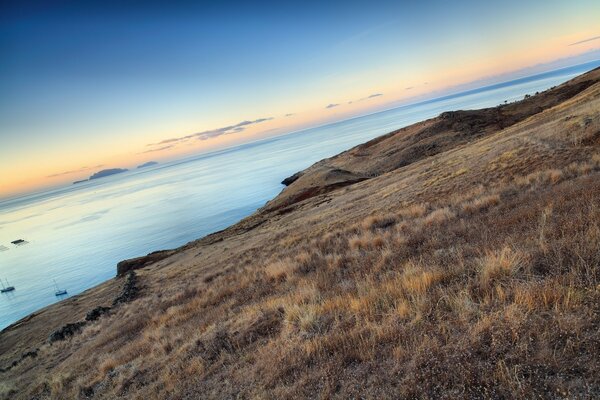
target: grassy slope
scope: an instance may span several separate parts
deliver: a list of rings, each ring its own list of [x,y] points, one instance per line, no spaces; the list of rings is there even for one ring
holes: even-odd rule
[[[0,334],[1,361],[6,363],[28,348],[40,347],[37,359],[27,359],[1,376],[0,393],[10,398],[51,397],[147,398],[248,397],[271,398],[320,397],[415,398],[498,397],[597,397],[600,393],[600,179],[600,69],[532,99],[498,109],[449,114],[397,131],[313,166],[257,214],[224,231],[185,246],[171,258],[137,272],[143,288],[138,299],[115,310],[69,340],[49,345],[41,343],[54,326],[82,318],[61,303]],[[92,306],[107,301],[93,289],[74,302]],[[120,279],[105,284],[105,293],[118,290]]]

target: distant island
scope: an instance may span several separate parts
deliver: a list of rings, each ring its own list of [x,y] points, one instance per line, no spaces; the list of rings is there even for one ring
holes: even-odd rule
[[[73,182],[73,184],[77,184],[82,183],[87,181],[101,178],[112,175],[121,173],[126,172],[129,170],[127,169],[118,168],[114,168],[112,169],[107,169],[99,171],[90,176],[88,179],[84,180],[80,180]]]
[[[143,168],[151,166],[156,165],[159,163],[155,161],[151,161],[144,163],[136,167],[139,169],[139,168]]]
[[[128,171],[128,169],[114,168],[112,169],[107,169],[97,172],[90,176],[89,180],[97,179],[116,174],[126,172]]]

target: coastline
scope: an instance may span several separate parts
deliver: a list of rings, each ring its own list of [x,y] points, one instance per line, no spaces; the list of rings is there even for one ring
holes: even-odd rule
[[[514,150],[509,140],[513,136],[526,143],[522,132],[532,129],[548,120],[578,129],[580,121],[569,121],[569,113],[585,100],[585,96],[595,99],[600,88],[600,70],[598,68],[562,85],[520,102],[483,110],[449,112],[428,120],[394,131],[319,162],[306,169],[277,196],[252,215],[229,227],[169,251],[166,257],[155,260],[151,255],[138,259],[136,272],[142,281],[142,297],[166,296],[170,293],[166,285],[179,280],[181,276],[200,274],[203,290],[210,291],[211,282],[223,278],[230,269],[240,268],[276,251],[281,242],[291,246],[307,237],[314,237],[344,226],[351,219],[367,218],[373,210],[390,208],[392,204],[410,203],[411,199],[433,202],[450,191],[464,190],[478,180],[476,169],[477,164],[487,162],[501,172],[503,168],[521,172],[518,168],[525,168],[512,158],[512,166],[503,161],[502,156]],[[0,362],[4,365],[34,347],[44,346],[48,334],[68,322],[75,322],[95,307],[109,303],[117,296],[123,284],[123,279],[114,278],[77,296],[44,308],[12,324],[0,332],[2,339]],[[536,167],[540,168],[584,161],[589,154],[571,152],[566,155],[545,153],[536,147]],[[440,176],[457,182],[448,187],[438,185]],[[454,157],[460,154],[466,166],[459,168]],[[367,197],[374,205],[357,207]],[[506,132],[507,139],[498,136],[498,132]],[[472,155],[465,150],[476,145]],[[493,169],[489,174],[499,181],[502,175],[495,177]],[[585,118],[580,126],[587,127]],[[390,191],[391,184],[399,186]],[[538,131],[531,131],[542,137]]]
[[[330,165],[329,161],[364,147],[368,147],[409,128],[418,127],[429,124],[432,120],[450,118],[458,111],[450,111],[436,117],[387,133],[369,141],[344,151],[333,157],[319,161],[306,169],[295,173],[282,182],[282,191],[253,214],[224,229],[219,230],[175,248],[156,250],[146,255],[120,261],[115,266],[115,277],[96,286],[87,289],[83,292],[58,303],[54,303],[35,311],[0,330],[0,334],[13,329],[21,325],[47,310],[66,302],[78,302],[78,298],[85,298],[90,293],[112,282],[130,270],[135,270],[146,267],[199,245],[208,245],[220,242],[230,236],[243,234],[265,223],[266,219],[270,217],[269,213],[275,211],[280,214],[287,213],[291,211],[288,207],[312,197],[325,194],[331,191],[369,179],[370,177],[353,174],[344,177],[344,171]],[[522,119],[545,110],[536,105],[536,111],[528,111],[517,117],[517,121],[512,121],[507,125],[511,125]],[[595,83],[590,81],[589,84],[579,85],[572,89],[572,93],[566,93],[567,99]],[[310,183],[302,185],[295,185],[291,191],[289,186],[303,176],[309,176]],[[567,83],[570,83],[596,71],[600,71],[600,66],[592,70]],[[310,190],[297,195],[296,191],[301,190],[305,186],[309,186]],[[515,107],[521,108],[526,99],[511,105]],[[120,274],[118,265],[129,265],[133,265],[125,268]],[[545,104],[546,108],[552,107],[563,97],[559,97],[555,103]],[[484,110],[495,110],[504,106],[499,106]],[[551,92],[556,88],[551,88],[543,93]],[[392,170],[399,167],[382,167]],[[473,89],[465,92],[477,91],[481,89]],[[318,182],[315,188],[314,182],[315,178]],[[436,99],[422,101],[427,103]],[[323,177],[323,171],[329,176]],[[532,97],[530,101],[538,101]],[[377,175],[385,172],[377,171]],[[449,96],[461,95],[457,93]],[[482,90],[489,89],[485,86]],[[477,112],[482,110],[472,110]]]

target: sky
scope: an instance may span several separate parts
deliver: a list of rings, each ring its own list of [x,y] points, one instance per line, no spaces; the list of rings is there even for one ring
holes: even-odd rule
[[[596,0],[418,1],[238,2],[134,1],[1,1],[0,14],[0,198],[73,182],[104,168],[131,168],[148,160],[166,161],[364,114],[474,84],[509,79],[525,71],[534,72],[600,54],[600,2]]]

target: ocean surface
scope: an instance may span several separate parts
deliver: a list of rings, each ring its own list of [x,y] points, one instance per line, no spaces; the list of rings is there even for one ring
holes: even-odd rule
[[[572,78],[599,65],[598,61],[440,98],[267,139],[211,153],[153,166],[79,184],[0,202],[0,279],[7,279],[17,290],[0,295],[0,329],[45,306],[83,291],[115,276],[117,262],[124,259],[144,255],[152,251],[176,247],[232,224],[258,209],[282,190],[281,180],[315,162],[390,131],[437,115],[444,111],[488,107],[521,99],[524,95],[542,91]],[[68,290],[68,296],[56,297],[53,280],[63,289]],[[30,243],[20,246],[10,244],[15,239],[25,239]]]

